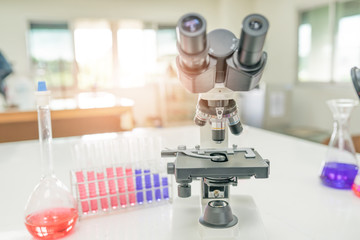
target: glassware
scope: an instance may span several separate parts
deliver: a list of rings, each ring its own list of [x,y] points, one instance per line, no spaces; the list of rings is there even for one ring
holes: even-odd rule
[[[37,239],[56,239],[67,235],[74,227],[77,221],[78,215],[76,202],[67,188],[53,173],[52,154],[52,134],[49,101],[51,92],[47,91],[45,82],[38,82],[37,103],[39,135],[40,148],[43,173],[39,183],[38,183],[28,199],[25,209],[25,224],[29,232]]]
[[[322,171],[320,177],[324,185],[334,188],[341,189],[351,189],[353,183],[358,171],[357,159],[356,158],[354,146],[348,128],[349,122],[349,118],[353,108],[357,106],[358,102],[350,99],[336,99],[327,101],[328,106],[332,112],[334,121],[333,130],[329,144],[327,154],[322,166]]]

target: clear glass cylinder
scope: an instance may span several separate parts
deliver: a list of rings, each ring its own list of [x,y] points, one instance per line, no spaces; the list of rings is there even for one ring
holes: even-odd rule
[[[66,236],[73,229],[78,217],[77,206],[76,202],[68,189],[53,173],[52,154],[52,134],[49,101],[50,93],[46,90],[46,86],[39,87],[38,94],[38,116],[39,138],[42,167],[43,172],[40,181],[36,186],[28,199],[25,209],[25,226],[35,239],[56,239]]]
[[[357,101],[349,99],[336,99],[327,101],[327,104],[333,115],[334,124],[333,125],[333,130],[325,159],[322,164],[322,169],[320,177],[324,185],[330,187],[340,189],[351,189],[353,183],[358,171],[358,165],[354,145],[350,134],[349,133],[349,121],[350,115],[354,107],[358,105]]]

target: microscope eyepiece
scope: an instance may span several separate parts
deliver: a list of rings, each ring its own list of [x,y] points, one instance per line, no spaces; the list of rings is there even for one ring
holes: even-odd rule
[[[203,21],[197,16],[195,15],[191,15],[183,19],[182,23],[181,21],[182,26],[182,30],[183,28],[184,30],[192,33],[197,31],[200,30],[203,25]]]
[[[256,19],[255,19],[251,21],[250,20],[249,25],[250,29],[254,30],[257,31],[255,30],[260,30],[262,27],[262,23]]]
[[[251,14],[244,19],[241,34],[238,54],[238,58],[240,63],[245,66],[254,66],[260,62],[262,56],[263,48],[266,36],[269,26],[268,20],[264,16],[257,14]]]
[[[177,25],[177,39],[179,46],[184,53],[189,54],[197,54],[205,50],[207,45],[206,34],[206,20],[200,15],[195,13],[191,13],[185,15],[181,17]]]
[[[206,67],[208,60],[208,46],[206,32],[206,20],[200,15],[195,13],[191,13],[185,15],[181,17],[177,24],[177,46],[179,53],[179,58],[181,65],[182,69],[188,71],[193,72],[197,72],[201,71]]]

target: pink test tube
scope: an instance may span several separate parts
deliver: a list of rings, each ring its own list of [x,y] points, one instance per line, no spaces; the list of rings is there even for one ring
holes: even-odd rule
[[[108,184],[110,196],[110,199],[111,207],[115,209],[116,208],[118,207],[118,202],[116,194],[116,187],[115,180],[114,171],[112,167],[107,167],[106,170],[108,180]]]
[[[95,198],[97,197],[96,188],[95,179],[95,175],[94,171],[88,171],[87,174],[89,190],[89,197],[91,198]],[[93,199],[91,200],[90,201],[91,211],[94,212],[96,212],[98,209],[97,199]]]
[[[104,173],[102,172],[98,172],[97,174],[97,178],[99,190],[99,195],[103,198],[100,198],[101,206],[104,211],[108,210],[109,207],[108,202],[106,195],[107,195],[105,182],[104,179]]]
[[[135,191],[133,177],[132,168],[128,168],[128,166],[125,170],[125,171],[127,178],[127,184],[129,200],[131,206],[135,205],[136,202]]]
[[[120,203],[122,207],[126,207],[127,204],[125,192],[126,192],[124,178],[123,172],[123,168],[121,167],[116,167],[116,174],[117,178],[118,190],[120,194]]]
[[[86,189],[85,184],[80,184],[83,183],[84,183],[84,176],[82,171],[78,171],[74,174],[76,174],[76,178],[78,183],[78,188],[80,200],[87,199]],[[89,211],[89,206],[88,201],[84,200],[86,201],[81,201],[81,205],[83,214],[87,214]]]

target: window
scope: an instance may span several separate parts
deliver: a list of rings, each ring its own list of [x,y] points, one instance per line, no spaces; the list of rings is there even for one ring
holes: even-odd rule
[[[300,23],[298,31],[298,78],[300,82],[346,82],[350,81],[350,71],[351,67],[360,65],[360,31],[358,31],[360,24],[360,1],[349,1],[347,2],[338,2],[308,10],[300,13]]]
[[[177,55],[177,49],[176,44],[177,38],[176,34],[175,27],[171,26],[160,26],[157,32],[157,52],[158,60],[166,59],[166,58],[170,57],[170,58],[176,55]]]
[[[73,70],[73,54],[72,35],[68,27],[67,23],[45,23],[47,24],[31,22],[30,24],[29,37],[29,50],[32,66],[35,72],[35,79],[38,80],[45,79],[47,82],[49,87],[53,88],[66,87],[70,87],[74,85]]]
[[[135,21],[124,21],[119,24],[117,32],[118,66],[119,79],[118,83],[120,87],[137,87],[144,86],[146,82],[150,81],[151,75],[157,73],[157,67],[156,63],[157,58],[156,47],[156,31],[153,29],[144,29],[141,22]]]
[[[113,66],[112,61],[113,57],[112,54],[112,31],[109,23],[105,21],[81,21],[75,23],[74,35],[75,55],[77,66],[77,71],[78,89],[87,89],[110,88],[112,87],[112,70]]]
[[[162,27],[136,20],[125,20],[117,21],[80,19],[73,23],[73,32],[69,29],[67,23],[43,24],[31,23],[29,41],[32,63],[37,72],[37,80],[44,77],[51,89],[55,88],[74,87],[80,91],[112,89],[116,87],[124,88],[135,87],[142,87],[158,78],[159,74],[165,73],[170,61],[173,61],[177,52],[175,27],[170,26]]]

